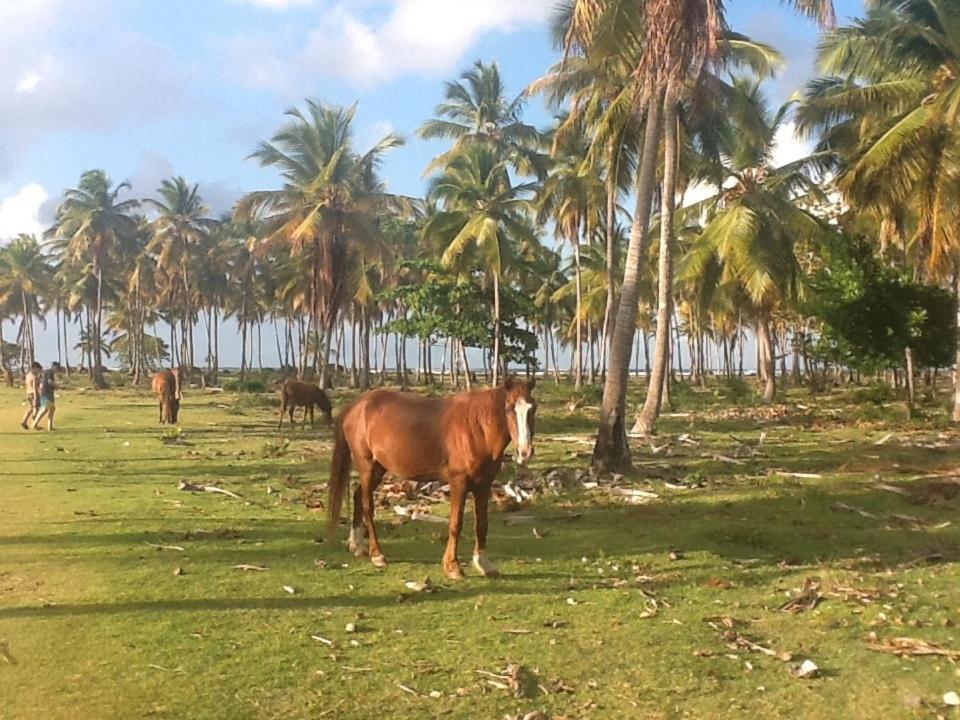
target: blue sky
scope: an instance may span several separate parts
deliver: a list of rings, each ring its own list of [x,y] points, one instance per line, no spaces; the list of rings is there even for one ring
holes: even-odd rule
[[[546,28],[554,0],[65,0],[0,0],[0,189],[0,242],[20,232],[36,232],[48,223],[63,188],[74,186],[83,170],[104,168],[114,180],[132,182],[135,196],[148,196],[163,178],[176,173],[198,183],[213,212],[226,211],[242,191],[273,186],[277,179],[246,158],[260,138],[268,138],[282,121],[282,111],[308,96],[332,103],[359,103],[357,138],[365,147],[390,130],[405,135],[409,145],[389,155],[383,170],[392,191],[422,195],[424,167],[441,146],[417,140],[413,134],[441,99],[443,81],[454,77],[475,59],[497,60],[510,90],[518,93],[557,59]],[[789,63],[769,92],[783,101],[812,73],[817,28],[773,0],[728,0],[730,26],[776,46]],[[863,0],[835,0],[841,21],[863,12]],[[550,118],[538,101],[531,102],[528,119],[544,125]]]

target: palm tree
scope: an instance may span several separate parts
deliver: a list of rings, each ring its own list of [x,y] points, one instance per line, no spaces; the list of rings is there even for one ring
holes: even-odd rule
[[[198,185],[190,185],[182,176],[163,180],[157,191],[160,199],[149,199],[145,201],[157,212],[154,227],[153,239],[147,250],[157,256],[158,269],[166,275],[172,309],[181,312],[181,336],[182,346],[181,359],[191,371],[195,367],[193,347],[193,321],[194,317],[193,296],[196,290],[191,282],[191,277],[196,271],[200,256],[200,246],[214,225],[214,221],[206,216],[208,210],[198,192]]]
[[[19,333],[21,352],[20,365],[23,372],[35,360],[36,348],[33,319],[37,317],[42,319],[41,300],[52,280],[52,268],[42,251],[38,240],[33,235],[21,234],[8,245],[0,250],[0,307],[16,308],[16,313],[20,315],[22,321]]]
[[[521,121],[525,95],[508,100],[497,63],[485,64],[477,59],[471,69],[462,74],[459,81],[446,83],[445,92],[446,101],[436,107],[436,117],[423,124],[417,133],[423,139],[451,139],[455,141],[453,148],[435,158],[426,169],[426,175],[446,165],[463,147],[476,142],[490,143],[498,149],[500,156],[508,159],[511,167],[521,174],[543,176],[546,159],[539,151],[542,139],[536,128]]]
[[[501,342],[500,285],[509,262],[515,255],[520,243],[536,243],[527,217],[533,185],[529,183],[513,185],[509,176],[508,161],[500,156],[495,147],[486,143],[475,143],[464,147],[450,160],[443,173],[432,181],[428,197],[443,206],[424,227],[423,233],[428,242],[436,242],[444,248],[442,259],[444,265],[483,269],[492,283],[494,307],[494,352],[492,376],[494,386],[499,382]]]
[[[553,219],[556,234],[569,243],[573,251],[576,296],[574,363],[575,387],[579,389],[583,381],[582,354],[582,316],[581,235],[589,240],[601,219],[600,211],[605,202],[605,186],[586,156],[589,145],[585,132],[580,133],[566,132],[561,137],[563,142],[555,143],[554,164],[538,191],[538,208],[541,224]]]
[[[734,123],[742,130],[736,136],[728,164],[723,167],[723,190],[716,195],[687,209],[686,214],[692,217],[705,213],[709,220],[681,263],[680,277],[699,286],[698,296],[708,304],[715,293],[732,294],[744,300],[739,307],[755,320],[760,360],[760,377],[764,384],[763,399],[767,404],[773,401],[776,388],[775,356],[771,326],[776,310],[785,308],[801,294],[803,274],[795,249],[798,243],[819,241],[824,235],[823,225],[803,207],[826,202],[826,197],[808,174],[819,158],[815,156],[775,168],[770,164],[776,134],[788,115],[789,103],[768,119],[760,135],[752,133],[745,123]],[[755,81],[738,81],[746,102],[762,108],[765,102]]]
[[[671,241],[678,140],[677,103],[695,86],[705,66],[723,60],[725,21],[722,0],[656,0],[638,6],[613,0],[573,0],[564,37],[565,51],[603,58],[627,53],[632,81],[625,84],[625,92],[633,101],[632,110],[645,116],[645,133],[637,177],[637,203],[624,272],[624,279],[610,346],[610,367],[605,386],[594,463],[605,469],[630,465],[624,421],[627,371],[632,347],[638,303],[638,281],[654,190],[661,135],[661,116],[664,140],[664,171],[660,252],[660,312],[669,320],[668,307],[672,271]],[[833,18],[831,0],[795,0],[789,4],[829,25]],[[670,328],[658,322],[657,364],[665,364]],[[661,388],[650,387],[652,405],[659,406]],[[655,367],[653,375],[664,376],[666,372]]]
[[[120,236],[135,233],[136,223],[130,213],[140,204],[135,200],[120,200],[118,195],[130,185],[122,183],[114,187],[105,172],[93,169],[83,174],[77,188],[67,190],[57,211],[56,220],[52,233],[65,241],[66,259],[77,265],[87,266],[96,283],[96,297],[89,330],[92,356],[91,379],[97,389],[106,387],[103,372],[102,323],[104,307],[104,272]]]
[[[960,295],[960,93],[960,26],[953,0],[873,0],[866,17],[829,35],[821,45],[819,63],[826,76],[810,83],[799,115],[801,128],[822,134],[820,148],[835,152],[839,164],[836,184],[851,207],[855,207],[862,223],[866,218],[874,227],[885,257],[891,240],[899,241],[902,262],[912,262],[915,275],[926,274],[931,280],[950,281]],[[954,421],[960,421],[960,372],[955,383]],[[960,369],[960,350],[956,362]]]
[[[346,279],[349,275],[349,255],[355,247],[379,241],[378,216],[405,208],[402,199],[388,193],[379,185],[370,183],[370,175],[376,171],[384,153],[402,144],[402,140],[395,134],[388,134],[363,155],[354,150],[352,128],[357,106],[346,108],[328,106],[313,100],[306,100],[306,110],[292,109],[287,114],[291,119],[267,142],[262,142],[252,156],[263,166],[277,168],[285,182],[281,189],[249,193],[238,205],[237,213],[240,220],[259,218],[265,222],[265,238],[268,243],[285,245],[292,254],[309,256],[311,266],[311,324],[324,341],[320,379],[326,382],[330,342],[338,315],[346,300]]]

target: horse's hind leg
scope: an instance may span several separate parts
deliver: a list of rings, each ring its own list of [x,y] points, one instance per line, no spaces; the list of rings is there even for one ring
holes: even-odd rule
[[[353,518],[348,543],[348,550],[358,557],[369,554],[366,541],[366,531],[364,523],[362,505],[362,495],[360,485],[358,485],[354,491],[353,500]]]
[[[369,466],[362,469],[358,468],[360,475],[360,490],[363,520],[366,528],[369,542],[369,551],[371,562],[378,567],[383,567],[387,564],[378,541],[374,520],[374,493],[385,473],[385,469],[375,461],[371,460]]]
[[[486,552],[486,543],[488,524],[488,507],[491,485],[489,481],[483,480],[473,489],[475,516],[475,533],[476,537],[473,558],[473,567],[486,577],[495,577],[499,575],[498,569],[488,558]]]
[[[448,540],[442,563],[443,571],[452,579],[461,580],[464,576],[457,557],[457,546],[462,527],[465,501],[466,497],[466,483],[464,479],[460,478],[449,481],[450,493],[450,511]]]

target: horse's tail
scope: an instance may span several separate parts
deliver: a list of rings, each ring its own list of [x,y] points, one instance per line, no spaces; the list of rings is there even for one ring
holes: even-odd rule
[[[349,480],[351,464],[351,451],[344,434],[343,425],[344,416],[340,415],[336,422],[334,433],[335,437],[331,465],[330,478],[328,486],[328,515],[327,538],[332,541],[336,534],[340,518],[344,496],[349,487]]]

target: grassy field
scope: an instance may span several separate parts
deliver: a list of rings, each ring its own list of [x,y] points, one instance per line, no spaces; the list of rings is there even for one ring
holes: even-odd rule
[[[324,490],[331,438],[329,428],[278,433],[273,395],[188,392],[181,413],[182,433],[159,428],[152,399],[131,389],[96,393],[67,386],[61,393],[56,433],[27,433],[19,429],[21,391],[0,390],[0,718],[499,718],[541,711],[546,718],[885,718],[957,716],[943,705],[943,693],[960,690],[959,664],[945,656],[902,657],[870,648],[904,636],[960,651],[960,486],[943,479],[960,475],[960,436],[934,401],[918,420],[904,422],[901,407],[868,388],[815,397],[797,390],[773,413],[750,405],[752,393],[734,385],[700,392],[681,389],[653,444],[634,441],[636,470],[612,486],[656,493],[637,505],[612,492],[609,479],[584,488],[597,396],[588,392],[583,408],[568,412],[571,389],[542,388],[535,459],[528,474],[507,465],[501,479],[542,489],[526,508],[492,515],[489,550],[504,576],[448,583],[439,569],[445,526],[403,519],[387,506],[378,511],[389,567],[381,572],[343,548],[322,542]],[[816,578],[823,601],[803,613],[779,610],[810,578]],[[180,491],[179,481],[220,487],[241,497]],[[807,658],[819,666],[819,677],[798,680],[790,670]],[[404,585],[428,576],[436,590],[416,593]],[[470,559],[471,530],[461,542],[461,559]]]

